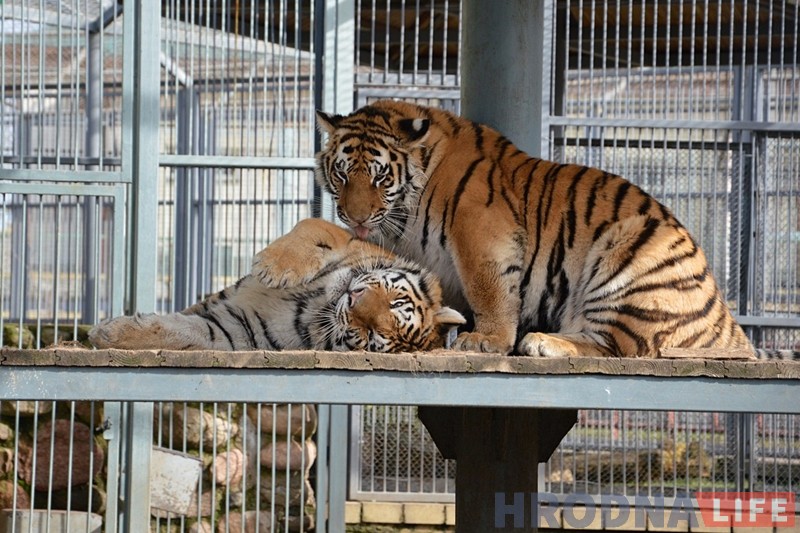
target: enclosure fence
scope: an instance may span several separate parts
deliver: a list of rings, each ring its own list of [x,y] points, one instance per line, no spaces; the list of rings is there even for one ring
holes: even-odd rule
[[[0,339],[2,345],[39,348],[57,341],[83,341],[89,325],[129,310],[171,312],[229,284],[248,271],[252,255],[305,216],[331,216],[330,202],[314,184],[315,108],[340,113],[381,98],[402,98],[459,112],[462,2],[454,0],[111,1],[4,0],[0,5]],[[556,0],[545,11],[546,157],[592,165],[623,175],[669,206],[703,245],[727,301],[757,347],[800,348],[800,86],[798,6],[792,0],[695,2],[683,1]],[[795,415],[587,411],[544,468],[545,491],[560,493],[678,496],[696,490],[794,490],[800,474],[800,422]],[[154,514],[157,526],[187,531],[199,523],[214,527],[235,511],[278,527],[307,528],[311,493],[304,481],[328,475],[326,457],[313,458],[313,430],[300,435],[264,430],[282,406],[208,403],[144,405],[155,418],[154,444],[203,460],[201,497],[190,514]],[[120,488],[110,481],[126,455],[124,440],[110,439],[106,421],[124,420],[133,405],[0,401],[0,487],[7,487],[12,509],[44,510],[83,509],[114,516]],[[452,501],[456,466],[441,457],[411,407],[364,406],[351,410],[348,496],[353,499]],[[259,449],[259,468],[231,484],[231,460]],[[74,450],[64,483],[50,480],[63,441]],[[296,451],[284,478],[267,445],[279,455]],[[190,440],[189,412],[210,440]],[[224,454],[225,474],[215,478],[211,458]]]

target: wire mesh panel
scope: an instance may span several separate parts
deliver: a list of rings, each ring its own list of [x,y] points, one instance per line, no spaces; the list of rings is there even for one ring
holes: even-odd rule
[[[69,2],[7,0],[0,5],[0,21],[3,39],[0,61],[0,138],[2,142],[2,169],[98,171],[119,166],[122,153],[121,123],[122,101],[122,53],[121,4],[113,0],[93,0]],[[52,175],[38,174],[39,179],[52,179]]]
[[[757,415],[714,413],[597,411],[582,411],[577,425],[566,437],[545,468],[545,485],[550,492],[559,493],[577,492],[595,495],[686,497],[698,491],[796,491],[798,442],[797,415]],[[755,450],[752,455],[747,453],[747,447],[752,445]]]
[[[32,194],[6,193],[0,184],[0,243],[2,262],[0,266],[0,340],[2,344],[25,348],[40,348],[61,340],[85,340],[86,324],[110,316],[113,308],[121,309],[123,287],[118,285],[122,276],[113,276],[113,253],[115,245],[121,247],[121,236],[115,233],[114,223],[121,224],[123,206],[121,196],[82,196],[55,194]]]
[[[356,103],[360,106],[379,98],[398,98],[413,99],[419,103],[453,110],[459,98],[460,70],[461,0],[427,0],[414,2],[409,0],[356,0]]]
[[[358,499],[451,501],[455,492],[455,462],[444,459],[425,428],[417,419],[417,408],[412,406],[362,406],[351,410],[356,423],[351,426],[351,465],[361,465],[357,470],[350,469],[350,496]]]
[[[567,0],[555,4],[550,16],[559,21],[552,42],[551,113],[548,117],[551,159],[597,166],[630,179],[670,208],[690,230],[705,251],[725,299],[746,327],[756,347],[798,349],[800,279],[797,274],[799,222],[796,216],[800,175],[796,172],[800,123],[800,72],[798,68],[798,8],[793,2],[627,2],[582,2]],[[547,465],[547,481],[552,491],[677,496],[697,490],[795,490],[792,458],[797,448],[796,417],[691,413],[644,413],[586,412]]]
[[[109,0],[65,3],[8,1],[0,4],[2,51],[0,58],[0,190],[3,258],[0,267],[0,320],[3,324],[0,342],[20,346],[43,346],[61,338],[82,339],[81,324],[88,324],[122,311],[125,189],[109,183],[126,181],[121,168],[122,153],[122,5]]]
[[[312,216],[315,193],[313,177],[315,52],[314,28],[317,5],[310,0],[259,2],[220,1],[204,3],[163,2],[162,17],[161,171],[159,180],[158,311],[179,310],[248,273],[252,256],[272,240],[287,232],[297,220]]]

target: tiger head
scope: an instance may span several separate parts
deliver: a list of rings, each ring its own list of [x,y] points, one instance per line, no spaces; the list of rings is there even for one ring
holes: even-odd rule
[[[377,234],[399,236],[409,206],[414,204],[426,181],[418,153],[429,135],[430,119],[423,116],[421,108],[400,102],[381,101],[361,108],[348,116],[330,115],[317,111],[319,129],[329,135],[326,146],[317,156],[317,182],[335,198],[338,217],[363,240]]]
[[[376,352],[406,352],[445,347],[445,338],[452,329],[465,323],[464,317],[455,310],[441,305],[441,291],[438,280],[431,274],[410,264],[406,265],[402,263],[355,269],[343,269],[329,289],[329,303],[320,313],[320,336],[326,340],[321,348],[340,351],[361,350]]]

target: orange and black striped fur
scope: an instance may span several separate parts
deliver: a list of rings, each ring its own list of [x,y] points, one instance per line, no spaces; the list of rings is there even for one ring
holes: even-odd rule
[[[412,262],[372,244],[355,239],[349,231],[321,219],[307,219],[300,222],[286,235],[278,239],[256,255],[252,272],[233,285],[180,312],[163,315],[145,314],[117,317],[100,323],[89,331],[89,339],[97,348],[150,349],[278,350],[287,349],[365,350],[380,352],[416,351],[443,347],[450,329],[464,323],[464,316],[441,304],[441,290],[436,276]]]
[[[475,330],[459,334],[456,349],[544,356],[656,356],[661,347],[720,347],[753,351],[752,347],[721,296],[702,250],[686,229],[665,206],[625,179],[598,169],[547,161],[529,156],[496,131],[447,112],[396,101],[379,101],[345,116],[318,113],[319,126],[329,137],[318,157],[317,181],[335,197],[339,217],[360,237],[385,245],[426,265],[440,276],[447,302],[462,311],[472,310]]]

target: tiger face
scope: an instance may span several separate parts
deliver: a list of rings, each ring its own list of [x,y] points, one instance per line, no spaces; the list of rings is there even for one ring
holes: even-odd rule
[[[414,269],[393,266],[373,269],[362,269],[341,273],[341,279],[332,285],[333,296],[329,305],[320,315],[326,323],[322,328],[325,343],[324,348],[338,351],[363,350],[374,352],[403,352],[428,349],[444,346],[444,337],[450,329],[465,323],[463,316],[451,309],[440,305],[438,301],[436,282],[429,273]]]
[[[361,121],[337,115],[332,116],[318,111],[318,122],[321,128],[329,133],[327,147],[318,155],[317,180],[336,200],[337,216],[354,231],[360,239],[365,240],[372,235],[385,234],[400,236],[407,214],[403,206],[408,204],[409,197],[418,196],[426,179],[412,152],[424,140],[428,130],[429,121],[422,119],[403,119],[392,125],[390,116],[376,112],[375,121],[367,126]],[[348,130],[361,129],[359,135],[349,135]]]

